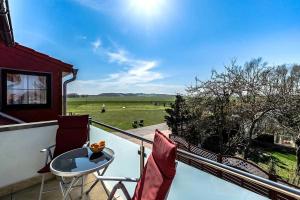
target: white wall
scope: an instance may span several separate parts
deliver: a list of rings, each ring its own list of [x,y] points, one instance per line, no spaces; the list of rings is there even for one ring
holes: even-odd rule
[[[44,165],[45,159],[45,154],[40,152],[40,150],[53,144],[55,144],[55,138],[57,127],[57,125],[48,126],[35,128],[24,129],[8,131],[0,132],[0,188],[20,181],[28,179],[37,175],[37,171]]]

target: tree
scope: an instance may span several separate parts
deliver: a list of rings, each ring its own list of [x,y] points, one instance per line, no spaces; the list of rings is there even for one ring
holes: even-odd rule
[[[237,65],[235,59],[227,66],[223,72],[213,71],[210,80],[202,81],[196,78],[196,84],[187,89],[188,94],[187,103],[187,118],[188,122],[186,127],[191,129],[193,132],[197,132],[198,136],[194,134],[193,138],[200,139],[201,143],[205,142],[206,138],[218,136],[218,152],[234,154],[235,151],[243,149],[245,158],[247,158],[251,153],[252,140],[261,134],[273,134],[279,130],[286,130],[292,133],[296,137],[300,132],[300,92],[300,65],[295,65],[289,66],[285,65],[275,66],[269,66],[259,58],[246,63],[242,66]]]
[[[188,115],[186,102],[184,98],[180,95],[176,95],[175,103],[173,104],[171,104],[171,108],[167,108],[166,110],[167,116],[166,114],[165,119],[167,124],[171,129],[172,133],[178,135],[182,135],[184,134],[187,122],[187,115]]]
[[[234,61],[229,65],[225,67],[226,71],[221,73],[214,71],[212,73],[211,79],[207,81],[201,81],[198,79],[196,79],[196,86],[192,86],[187,89],[190,97],[189,101],[192,106],[189,108],[196,114],[199,121],[198,126],[198,130],[202,130],[201,136],[202,140],[201,143],[205,142],[205,139],[217,135],[218,137],[218,145],[219,147],[218,152],[220,153],[231,152],[233,146],[241,139],[238,135],[239,132],[235,129],[239,129],[238,116],[234,114],[234,106],[236,103],[234,93],[234,85],[236,81],[235,78],[236,78],[231,71],[239,70]]]
[[[76,93],[71,93],[67,94],[67,97],[69,98],[73,98],[80,97],[80,95]]]
[[[247,158],[249,154],[249,149],[252,143],[253,136],[259,134],[260,130],[260,125],[262,125],[262,122],[266,116],[274,107],[271,101],[269,101],[270,97],[270,93],[263,91],[268,84],[268,78],[267,78],[270,73],[270,69],[266,63],[262,62],[262,58],[258,58],[246,63],[243,67],[239,67],[238,73],[233,73],[233,76],[237,76],[236,80],[234,87],[234,92],[237,96],[238,103],[236,107],[236,113],[240,116],[242,129],[244,132],[244,137],[246,138],[245,151],[245,158]]]

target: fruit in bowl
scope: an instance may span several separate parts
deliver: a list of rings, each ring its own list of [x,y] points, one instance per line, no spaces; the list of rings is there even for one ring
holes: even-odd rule
[[[105,141],[102,140],[97,143],[94,143],[89,146],[90,150],[94,153],[98,153],[102,151],[105,147]]]

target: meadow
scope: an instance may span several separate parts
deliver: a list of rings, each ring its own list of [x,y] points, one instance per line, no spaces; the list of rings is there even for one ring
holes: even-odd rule
[[[78,114],[88,114],[95,120],[103,122],[116,127],[120,128],[124,130],[132,129],[132,122],[136,120],[144,120],[144,126],[152,125],[164,122],[164,117],[166,114],[165,109],[175,100],[173,96],[118,96],[114,97],[108,96],[89,96],[87,97],[80,97],[68,98],[67,103],[68,106],[67,111],[68,113],[72,112]],[[101,110],[104,103],[106,112],[102,113]]]

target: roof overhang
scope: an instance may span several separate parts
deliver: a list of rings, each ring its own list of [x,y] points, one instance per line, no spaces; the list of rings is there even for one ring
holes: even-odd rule
[[[15,42],[14,39],[12,24],[11,20],[9,7],[8,0],[0,0],[0,43],[4,44],[8,47],[12,47],[18,50],[20,50],[39,58],[53,63],[61,68],[62,74],[64,76],[74,73],[73,65],[68,64],[42,53],[40,53],[34,50],[27,47],[21,45]]]
[[[8,0],[0,0],[0,40],[7,46],[13,46],[14,44],[14,39],[12,25],[10,15]]]
[[[35,58],[41,59],[48,62],[52,63],[57,67],[59,67],[60,71],[63,72],[62,76],[66,76],[72,73],[73,73],[74,67],[73,69],[73,65],[66,63],[60,60],[43,53],[36,51],[35,50],[17,43],[16,41],[15,44],[12,48],[17,49],[15,50],[21,51]]]

